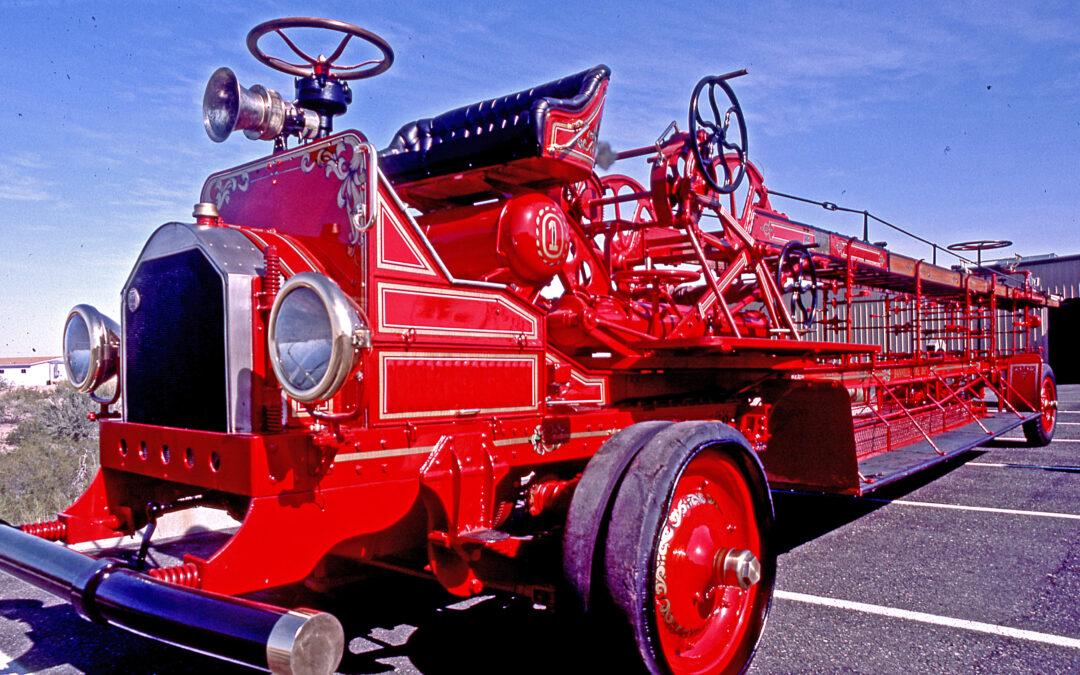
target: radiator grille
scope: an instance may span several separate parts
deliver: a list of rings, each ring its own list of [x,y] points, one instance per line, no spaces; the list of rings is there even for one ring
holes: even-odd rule
[[[131,422],[190,429],[225,432],[228,424],[224,297],[222,279],[201,251],[192,249],[164,257],[143,261],[136,269],[128,288],[138,291],[139,301],[134,312],[125,304],[124,346],[126,419]]]

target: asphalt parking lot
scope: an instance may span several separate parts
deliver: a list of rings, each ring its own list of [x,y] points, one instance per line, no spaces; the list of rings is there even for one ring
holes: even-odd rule
[[[972,452],[949,465],[863,500],[776,494],[781,554],[773,609],[751,673],[810,672],[1080,672],[1080,386],[1062,386],[1058,435],[1048,448],[1027,448],[1019,441],[1002,440]],[[487,597],[457,603],[424,580],[380,576],[374,583],[358,584],[346,594],[314,597],[302,589],[285,589],[273,600],[324,607],[342,619],[350,645],[340,671],[350,673],[419,673],[624,672],[625,667],[597,647],[589,632],[519,602]],[[0,575],[0,672],[127,672],[132,673],[231,672],[229,665],[79,620],[70,606],[5,575]],[[1005,439],[1022,439],[1018,429]]]

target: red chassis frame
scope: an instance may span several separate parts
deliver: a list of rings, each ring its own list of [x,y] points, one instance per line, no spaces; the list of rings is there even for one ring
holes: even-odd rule
[[[241,528],[210,558],[187,556],[180,566],[149,570],[153,578],[220,594],[236,595],[301,581],[332,556],[433,576],[451,592],[463,596],[494,588],[550,603],[561,581],[548,556],[588,462],[620,432],[651,420],[717,420],[737,430],[772,485],[861,495],[1021,425],[1053,434],[1055,400],[1052,377],[1035,348],[1041,308],[1052,303],[1024,279],[945,269],[794,221],[775,209],[758,169],[749,164],[746,193],[728,198],[711,192],[689,155],[688,133],[622,156],[648,156],[653,171],[648,188],[623,175],[580,179],[580,157],[566,167],[576,181],[545,190],[514,189],[494,204],[457,205],[412,216],[397,193],[453,194],[455,184],[483,182],[483,172],[426,179],[421,186],[394,186],[378,171],[375,151],[359,132],[349,131],[210,176],[200,200],[215,205],[221,217],[202,216],[199,227],[235,229],[262,253],[266,272],[252,284],[251,432],[225,434],[131,423],[102,416],[101,471],[85,494],[55,521],[23,526],[24,531],[68,544],[135,532],[149,521],[147,505],[205,496],[243,518]],[[317,406],[283,402],[265,343],[270,309],[282,279],[305,271],[328,276],[356,301],[372,334],[351,377],[335,396]],[[811,320],[795,315],[789,297],[802,291],[813,272]],[[489,269],[457,278],[479,241],[491,244],[481,255]],[[592,157],[602,99],[581,113],[589,118],[587,154]],[[700,493],[680,483],[688,514]],[[563,289],[553,300],[542,292],[554,275]],[[685,608],[663,616],[674,627]]]

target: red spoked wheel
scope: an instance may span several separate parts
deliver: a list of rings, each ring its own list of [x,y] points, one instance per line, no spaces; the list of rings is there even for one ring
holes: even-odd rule
[[[605,554],[606,581],[610,596],[631,625],[637,649],[651,673],[695,674],[741,672],[752,658],[771,600],[776,559],[768,539],[773,514],[761,471],[736,431],[717,423],[690,422],[677,424],[657,435],[637,456],[620,487],[611,516]]]
[[[1050,443],[1053,438],[1056,428],[1058,402],[1056,388],[1056,379],[1049,365],[1043,364],[1043,377],[1040,389],[1038,403],[1040,415],[1024,424],[1023,428],[1026,439],[1033,445],[1044,446]]]
[[[706,451],[700,454],[689,464],[679,480],[658,539],[654,577],[654,602],[661,648],[671,671],[679,673],[708,673],[729,671],[736,662],[741,667],[738,650],[752,622],[745,620],[760,592],[760,535],[754,522],[753,501],[740,469],[726,453]]]
[[[620,269],[644,259],[645,255],[644,247],[645,233],[641,226],[647,223],[656,223],[656,217],[651,197],[642,185],[632,178],[623,175],[613,174],[600,178],[604,191],[604,197],[617,197],[634,194],[643,195],[639,198],[628,202],[616,202],[611,205],[613,212],[613,220],[622,225],[610,235],[609,244],[611,269]]]

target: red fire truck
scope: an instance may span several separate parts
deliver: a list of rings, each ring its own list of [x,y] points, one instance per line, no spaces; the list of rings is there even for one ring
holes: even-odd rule
[[[674,123],[652,143],[616,152],[598,140],[610,72],[603,65],[535,87],[405,124],[381,151],[361,131],[333,131],[352,98],[350,83],[389,69],[394,54],[384,39],[357,26],[327,19],[290,18],[264,22],[248,34],[248,49],[264,64],[295,77],[295,101],[261,85],[245,89],[227,67],[214,72],[205,92],[203,121],[212,140],[223,141],[234,131],[275,143],[273,153],[207,178],[190,221],[166,223],[151,234],[123,288],[119,322],[84,304],[72,309],[64,329],[64,356],[70,382],[100,403],[100,471],[84,494],[53,521],[0,527],[0,568],[68,599],[83,617],[273,672],[331,672],[343,654],[343,627],[328,613],[268,606],[243,596],[319,576],[332,580],[342,561],[430,576],[458,597],[500,591],[618,623],[614,637],[652,673],[716,673],[742,670],[751,659],[770,606],[776,564],[771,489],[864,495],[1021,426],[1032,444],[1047,444],[1055,429],[1056,385],[1037,340],[1046,307],[1055,304],[1028,276],[995,272],[958,256],[954,268],[935,264],[945,251],[929,241],[931,261],[901,255],[878,243],[796,221],[781,211],[749,155],[745,120],[731,84],[742,72],[703,78],[692,92],[685,128]],[[209,558],[188,553],[177,566],[150,567],[145,550],[160,515],[199,505],[225,509],[242,524]],[[128,559],[95,558],[61,546],[140,532],[145,546]],[[310,57],[288,35],[303,27],[335,32],[342,38],[330,56]],[[381,58],[350,65],[339,63],[350,39],[374,44]],[[648,181],[596,170],[632,159],[645,165]],[[266,38],[282,40],[292,60],[266,54]]]

